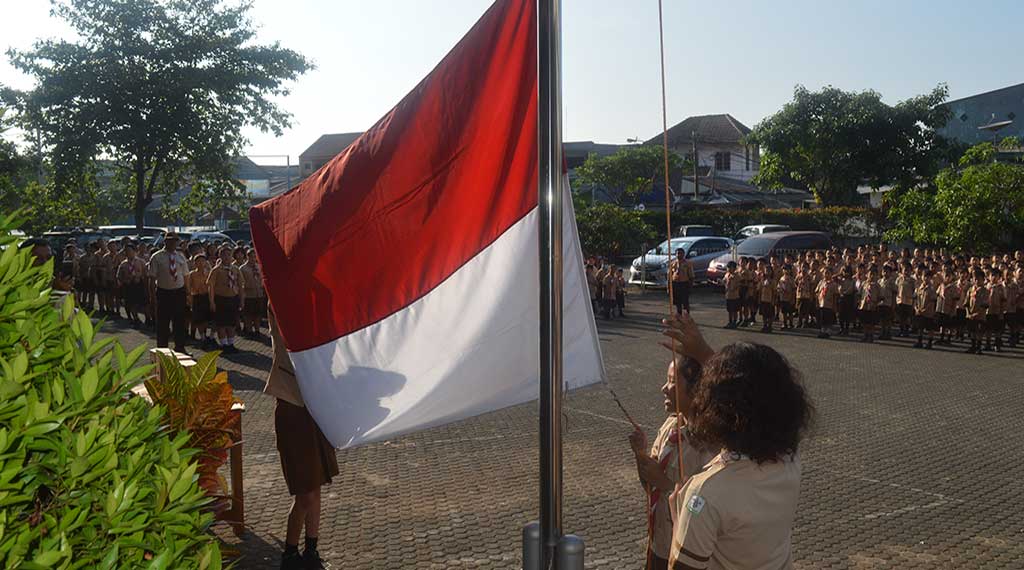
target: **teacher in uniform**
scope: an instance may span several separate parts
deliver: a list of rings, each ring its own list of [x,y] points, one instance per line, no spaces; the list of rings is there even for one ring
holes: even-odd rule
[[[161,348],[169,347],[170,328],[173,322],[175,351],[184,353],[187,334],[185,320],[187,301],[185,285],[185,278],[188,271],[188,262],[184,255],[177,250],[179,236],[173,232],[168,232],[164,239],[164,247],[151,256],[150,265],[151,286],[156,307],[157,346]]]

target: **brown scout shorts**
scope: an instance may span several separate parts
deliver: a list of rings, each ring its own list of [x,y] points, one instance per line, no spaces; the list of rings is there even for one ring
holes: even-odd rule
[[[318,427],[306,408],[278,399],[275,411],[275,432],[282,469],[289,493],[294,496],[311,492],[330,482],[339,472],[335,450]]]

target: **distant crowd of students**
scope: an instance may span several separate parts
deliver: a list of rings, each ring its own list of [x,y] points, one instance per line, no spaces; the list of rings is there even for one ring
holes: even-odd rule
[[[729,328],[754,326],[759,315],[763,332],[771,333],[780,321],[782,330],[810,327],[817,329],[821,338],[861,331],[863,343],[916,335],[915,348],[932,348],[936,343],[949,345],[956,341],[970,341],[966,352],[979,354],[984,350],[1002,351],[1005,346],[1016,347],[1024,320],[1024,252],[984,257],[953,254],[943,250],[923,249],[892,251],[883,246],[801,252],[768,259],[743,258],[729,263],[723,280]]]
[[[216,348],[228,353],[235,352],[236,331],[240,330],[243,337],[257,338],[266,315],[267,304],[259,265],[254,249],[242,245],[206,242],[181,242],[179,235],[168,233],[162,248],[127,238],[91,242],[81,249],[75,242],[67,243],[55,271],[55,288],[74,293],[79,307],[103,317],[126,320],[134,327],[156,327],[159,346],[167,347],[172,324],[174,328],[175,350],[185,352],[186,337],[205,350]],[[37,239],[30,244],[35,255],[48,258],[51,254],[45,241]]]

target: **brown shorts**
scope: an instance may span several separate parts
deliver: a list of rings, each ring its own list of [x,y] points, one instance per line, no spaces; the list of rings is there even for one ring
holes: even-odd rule
[[[290,494],[294,496],[311,492],[330,482],[339,472],[335,450],[318,427],[306,408],[294,405],[278,398],[275,413],[275,430],[277,443],[283,474]]]

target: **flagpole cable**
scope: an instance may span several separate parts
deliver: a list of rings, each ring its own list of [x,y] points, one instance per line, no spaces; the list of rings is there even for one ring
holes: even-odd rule
[[[659,40],[663,130],[663,154],[667,247],[667,252],[671,259],[672,254],[671,247],[672,227],[671,220],[672,204],[670,186],[669,153],[667,128],[667,108],[664,33],[663,0],[658,1]],[[680,483],[684,482],[684,472],[682,452],[682,416],[680,408],[679,396],[680,390],[678,379],[680,375],[679,365],[673,365],[676,394],[674,400],[676,419],[676,445],[678,474]],[[667,279],[667,285],[669,300],[669,314],[674,307],[674,302],[670,269]],[[681,271],[681,263],[686,263],[685,258],[682,262],[676,261],[676,272]],[[673,349],[672,354],[675,363],[675,338],[671,340]],[[694,164],[697,164],[697,156],[693,156]],[[670,565],[673,557],[670,551],[669,555]],[[695,177],[694,184],[698,183]],[[669,266],[671,268],[671,260]]]

